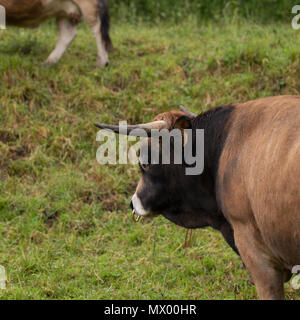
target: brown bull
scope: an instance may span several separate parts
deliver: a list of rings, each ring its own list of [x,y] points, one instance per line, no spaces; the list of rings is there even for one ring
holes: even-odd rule
[[[141,178],[131,202],[131,206],[136,214],[142,216],[153,216],[160,213],[168,219],[181,226],[188,228],[198,228],[210,226],[220,231],[227,242],[241,257],[252,277],[261,299],[280,299],[284,297],[283,283],[291,278],[293,267],[300,264],[300,96],[278,96],[259,99],[240,104],[233,104],[216,108],[198,116],[184,112],[173,111],[157,116],[153,123],[128,127],[127,135],[135,128],[143,128],[150,135],[151,128],[190,129],[194,132],[198,129],[204,129],[204,170],[202,174],[194,176],[185,174],[186,163],[180,164],[146,164],[140,158]],[[119,132],[120,127],[96,123],[98,127]],[[148,148],[152,138],[146,138],[141,148]]]
[[[56,17],[57,24],[59,31],[59,38],[56,47],[46,60],[46,64],[51,65],[58,62],[66,50],[69,45],[77,35],[77,26],[81,19],[83,17],[91,28],[96,40],[98,54],[97,65],[107,66],[109,62],[107,50],[111,47],[111,41],[109,35],[109,17],[107,5],[107,0],[0,0],[0,5],[5,8],[7,24],[23,27],[36,27],[49,18]]]

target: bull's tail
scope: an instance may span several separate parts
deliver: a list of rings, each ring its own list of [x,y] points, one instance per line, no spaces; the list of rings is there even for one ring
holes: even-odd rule
[[[109,50],[112,48],[112,42],[109,35],[110,23],[110,19],[108,7],[107,2],[107,0],[98,0],[99,6],[99,10],[101,25],[101,30],[100,28],[102,38],[105,44],[106,49]]]

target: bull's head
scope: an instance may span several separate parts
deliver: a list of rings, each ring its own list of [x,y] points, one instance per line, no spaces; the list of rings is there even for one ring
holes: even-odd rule
[[[204,226],[203,222],[198,221],[195,223],[194,210],[188,206],[193,205],[191,200],[190,189],[186,187],[192,182],[192,178],[185,175],[185,168],[184,164],[176,164],[171,160],[170,164],[164,164],[160,162],[153,164],[150,159],[143,159],[146,154],[147,158],[152,153],[148,151],[154,143],[150,136],[153,129],[159,130],[166,129],[170,131],[174,129],[179,129],[183,133],[184,129],[191,128],[191,124],[196,115],[181,107],[181,111],[173,111],[162,113],[155,117],[153,122],[142,124],[126,126],[126,130],[120,126],[97,123],[94,124],[101,129],[111,130],[117,133],[129,135],[142,136],[148,136],[141,145],[139,152],[139,165],[141,173],[141,177],[135,192],[131,200],[131,209],[139,216],[152,216],[161,213],[170,220],[180,225],[187,227],[197,227]],[[172,147],[170,153],[175,152]],[[139,129],[143,129],[141,135]],[[161,148],[158,148],[159,152],[161,152]],[[193,194],[197,190],[194,188]],[[190,213],[187,218],[186,213]]]

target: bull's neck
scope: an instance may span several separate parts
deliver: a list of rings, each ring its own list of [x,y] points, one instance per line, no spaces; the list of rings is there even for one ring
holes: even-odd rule
[[[219,163],[220,157],[225,143],[232,118],[232,114],[236,106],[230,105],[226,105],[215,108],[203,114],[198,116],[192,120],[192,129],[204,129],[204,170],[203,174],[209,174],[214,181],[216,180]]]

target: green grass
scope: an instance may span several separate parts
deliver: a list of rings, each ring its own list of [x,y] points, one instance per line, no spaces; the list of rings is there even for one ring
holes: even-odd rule
[[[256,299],[257,295],[248,273],[242,266],[241,261],[226,244],[220,234],[211,229],[195,230],[191,248],[182,249],[186,231],[161,217],[151,221],[143,220],[139,223],[133,223],[128,205],[139,178],[138,169],[133,165],[101,166],[96,162],[97,147],[95,121],[116,123],[123,118],[132,123],[151,120],[156,114],[183,105],[195,112],[201,112],[219,104],[247,100],[263,96],[283,94],[300,94],[300,33],[291,29],[290,25],[277,24],[264,26],[237,21],[216,24],[198,25],[191,20],[179,25],[131,25],[114,22],[111,34],[115,48],[111,55],[111,65],[105,69],[95,69],[96,51],[94,39],[86,26],[81,24],[78,36],[59,64],[53,68],[43,68],[43,62],[54,46],[57,35],[53,22],[35,30],[10,29],[0,32],[0,233],[0,264],[6,267],[9,281],[6,290],[0,291],[0,298],[5,299]],[[287,298],[299,299],[299,293],[286,284]]]
[[[110,11],[115,18],[124,21],[154,21],[159,22],[168,20],[175,22],[184,21],[191,16],[200,21],[207,20],[205,21],[224,19],[224,17],[230,17],[239,16],[248,19],[253,19],[262,23],[277,22],[288,22],[293,16],[291,12],[293,6],[297,4],[297,1],[293,0],[229,0],[165,0],[161,1],[145,0],[115,0],[109,2]]]

